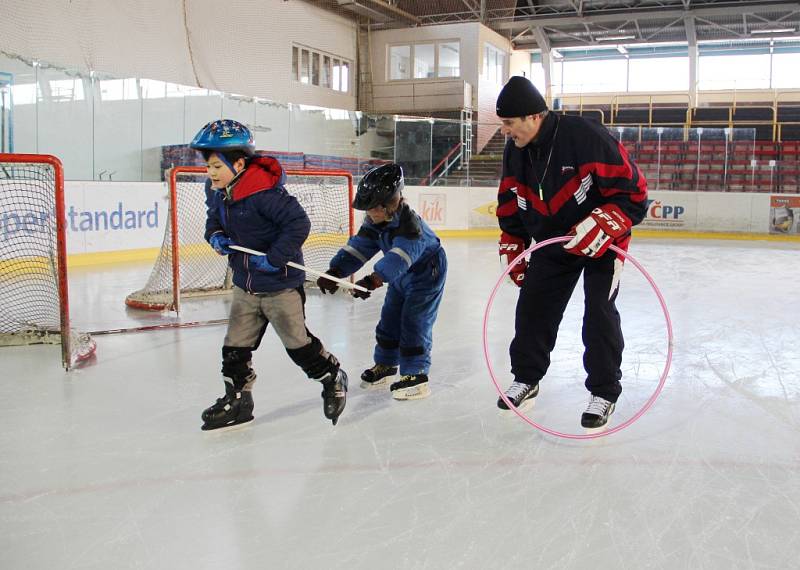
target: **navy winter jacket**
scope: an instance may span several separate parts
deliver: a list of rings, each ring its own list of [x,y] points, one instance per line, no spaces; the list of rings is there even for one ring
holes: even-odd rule
[[[207,242],[213,235],[222,233],[227,236],[237,245],[266,253],[270,264],[281,269],[279,273],[266,273],[250,267],[249,254],[238,252],[229,255],[228,261],[233,273],[233,281],[236,286],[251,293],[269,292],[298,287],[304,282],[305,275],[303,271],[286,266],[288,260],[303,265],[302,246],[309,234],[310,222],[306,213],[296,198],[288,193],[284,187],[286,176],[279,162],[270,156],[257,155],[247,161],[246,169],[228,189],[230,197],[226,198],[226,191],[211,188],[210,179],[206,184],[207,218],[205,236]]]

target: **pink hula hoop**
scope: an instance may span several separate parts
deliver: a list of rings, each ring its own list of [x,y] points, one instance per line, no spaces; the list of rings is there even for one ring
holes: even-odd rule
[[[570,240],[573,236],[560,236],[536,243],[518,255],[504,270],[497,281],[489,297],[484,314],[483,325],[483,344],[485,361],[492,381],[499,395],[514,413],[530,425],[548,434],[558,437],[569,439],[593,439],[613,434],[629,426],[642,416],[653,404],[662,390],[669,372],[671,365],[673,350],[673,333],[671,319],[664,298],[652,277],[636,259],[626,252],[614,245],[609,246],[611,250],[622,256],[624,260],[629,261],[637,268],[650,284],[659,301],[666,321],[668,346],[665,365],[658,384],[654,392],[639,411],[626,421],[619,425],[601,432],[588,434],[575,434],[559,432],[538,424],[530,419],[511,404],[497,380],[490,360],[487,338],[488,320],[494,299],[501,285],[515,263],[528,254],[549,245]]]

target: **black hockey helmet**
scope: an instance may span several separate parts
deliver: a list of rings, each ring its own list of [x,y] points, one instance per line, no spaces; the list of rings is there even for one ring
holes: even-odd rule
[[[404,181],[402,168],[398,164],[390,163],[375,168],[366,173],[358,184],[356,195],[352,205],[354,209],[365,211],[387,203],[404,189]]]

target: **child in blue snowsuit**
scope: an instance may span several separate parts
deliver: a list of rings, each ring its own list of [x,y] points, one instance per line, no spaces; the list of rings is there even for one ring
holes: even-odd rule
[[[432,330],[443,293],[447,270],[447,259],[439,239],[427,224],[403,201],[402,192],[404,184],[402,168],[395,164],[386,164],[369,171],[359,183],[353,207],[367,212],[361,228],[332,259],[327,273],[335,277],[345,277],[353,274],[381,250],[385,256],[374,264],[373,272],[355,283],[369,289],[366,293],[355,290],[353,296],[364,299],[370,297],[372,291],[389,283],[379,322],[376,328],[375,365],[363,372],[361,386],[366,389],[383,388],[396,373],[399,365],[401,379],[390,386],[393,397],[398,400],[419,399],[429,396],[428,375],[431,362]],[[339,286],[323,277],[316,282],[323,293],[336,291]]]

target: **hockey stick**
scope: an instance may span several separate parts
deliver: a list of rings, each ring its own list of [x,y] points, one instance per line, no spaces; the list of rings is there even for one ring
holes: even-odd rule
[[[346,280],[328,275],[328,274],[311,269],[299,264],[290,261],[285,264],[287,265],[314,275],[328,279],[339,284],[343,287],[349,289],[354,289],[363,292],[369,292],[369,290],[361,286],[353,284]],[[252,255],[265,256],[266,254],[262,252],[237,245],[229,245],[228,247],[231,249]]]

